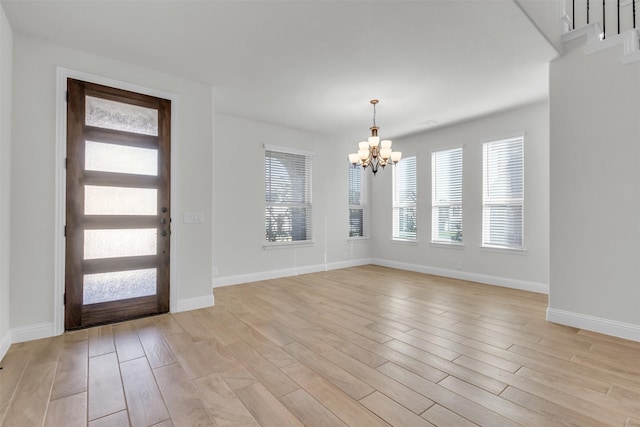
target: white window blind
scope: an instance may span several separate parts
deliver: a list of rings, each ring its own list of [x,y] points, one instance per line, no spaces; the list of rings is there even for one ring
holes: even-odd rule
[[[461,146],[460,148],[432,152],[432,241],[442,243],[462,243],[462,191],[463,169],[463,150]]]
[[[523,236],[524,170],[524,143],[522,137],[505,140],[483,143],[483,246],[505,248],[520,249],[524,247]]]
[[[416,156],[403,159],[393,167],[393,230],[392,235],[394,239],[409,240],[415,240],[417,236],[416,207],[417,196],[416,173]]]
[[[267,243],[309,241],[311,240],[311,156],[307,155],[271,149],[265,149],[265,234]]]
[[[349,165],[349,237],[353,238],[362,237],[366,237],[366,230],[365,225],[367,210],[367,183],[363,168]]]

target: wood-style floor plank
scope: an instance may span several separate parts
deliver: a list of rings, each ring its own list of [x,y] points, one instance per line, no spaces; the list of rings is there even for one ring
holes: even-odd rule
[[[277,398],[270,393],[265,386],[260,383],[256,383],[245,388],[237,390],[236,393],[244,404],[263,427],[302,427],[303,425]]]
[[[346,427],[346,425],[324,406],[312,397],[302,389],[299,389],[282,397],[281,400],[286,407],[307,427]]]
[[[303,363],[320,375],[331,382],[354,399],[358,400],[374,392],[376,390],[370,386],[349,373],[298,343],[292,343],[283,348],[299,361]]]
[[[161,331],[156,328],[152,320],[148,318],[142,319],[136,323],[136,328],[142,347],[152,369],[155,368],[175,363],[176,359],[170,349],[163,337]]]
[[[479,425],[504,426],[512,426],[517,424],[490,410],[439,385],[426,380],[423,378],[392,363],[388,363],[381,366],[377,369],[413,389],[418,390],[426,396],[442,406]]]
[[[241,342],[226,347],[232,355],[250,372],[277,397],[290,393],[298,388],[291,380],[278,369],[254,350],[247,343]]]
[[[113,331],[111,325],[105,325],[103,326],[99,326],[89,329],[89,357],[97,356],[113,352],[115,351],[115,346],[113,338]]]
[[[225,427],[294,426],[487,426],[640,427],[640,343],[546,322],[547,299],[545,295],[370,265],[216,288],[216,306],[177,314],[168,314],[70,332],[58,337],[14,344],[0,363],[0,426],[178,427],[204,425]]]
[[[126,409],[121,377],[117,357],[115,353],[109,353],[102,355],[90,358],[89,363],[88,400],[88,419],[93,420]]]
[[[295,363],[283,368],[283,371],[304,389],[307,393],[318,401],[330,411],[348,425],[353,426],[361,425],[370,427],[379,426],[387,426],[389,425],[338,388],[315,373],[304,365],[299,363]]]
[[[27,364],[28,359],[31,349],[27,348],[22,348],[12,347],[5,356],[2,361],[0,373],[0,404],[0,425],[4,417],[7,409],[13,397]]]
[[[120,364],[123,385],[132,427],[144,426],[148,426],[156,424],[170,418],[169,414],[148,362],[145,358],[140,358],[128,361]]]
[[[413,427],[423,427],[434,426],[432,424],[407,409],[381,393],[377,391],[360,400],[363,405],[391,425]]]
[[[412,411],[417,414],[420,414],[433,405],[433,401],[403,384],[385,375],[381,372],[375,369],[361,363],[347,355],[336,350],[332,350],[322,354],[327,359],[334,362],[353,375]]]
[[[67,396],[56,400],[52,400],[49,405],[45,422],[44,427],[58,427],[62,426],[69,427],[81,427],[86,426],[87,394],[86,391],[81,393]]]
[[[429,421],[434,425],[441,426],[472,427],[477,426],[477,425],[444,407],[437,404],[435,404],[421,415],[424,418]]]
[[[205,408],[201,398],[197,393],[194,386],[191,382],[182,368],[176,364],[161,367],[154,370],[154,375],[169,411],[171,419],[176,427],[207,426],[215,426],[214,422]]]
[[[68,396],[87,391],[88,359],[88,341],[72,341],[65,343],[61,352],[51,395],[51,401]]]
[[[244,426],[249,427],[256,427],[260,426],[238,397],[225,381],[221,375],[217,374],[212,374],[195,380],[193,382],[205,406],[209,413],[220,427]],[[256,382],[255,379],[249,384],[245,384],[244,388]]]
[[[89,422],[88,427],[130,427],[129,419],[127,411],[121,411]]]
[[[120,363],[145,356],[144,352],[134,325],[134,321],[129,321],[113,326],[113,330],[116,352]]]
[[[45,417],[47,408],[49,404],[51,389],[57,363],[55,361],[39,363],[32,366],[27,366],[18,385],[12,400],[6,412],[2,427],[42,426]]]

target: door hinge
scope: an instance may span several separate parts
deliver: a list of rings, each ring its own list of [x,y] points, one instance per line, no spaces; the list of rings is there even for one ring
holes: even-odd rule
[[[66,291],[63,295],[63,305],[66,305]]]
[[[68,167],[68,158],[65,158],[64,163],[64,168],[67,169]]]
[[[65,94],[65,101],[68,102],[69,100],[69,91],[66,91]]]
[[[67,227],[65,224],[64,229],[64,237],[68,236],[67,235]]]

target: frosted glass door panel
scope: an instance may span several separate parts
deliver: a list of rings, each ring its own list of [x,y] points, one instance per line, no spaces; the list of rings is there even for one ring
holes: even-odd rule
[[[89,141],[85,142],[85,170],[133,174],[156,176],[158,175],[158,150],[154,149],[143,148]]]
[[[158,135],[158,111],[155,109],[94,97],[86,96],[85,117],[85,125],[156,136]]]
[[[157,189],[102,186],[85,185],[85,215],[157,215]]]
[[[95,230],[85,230],[84,235],[84,260],[91,259],[137,256],[154,255],[157,253],[157,228],[150,229],[117,229]]]
[[[84,275],[83,284],[83,304],[92,304],[153,295],[156,295],[157,270],[155,267],[150,269],[136,270]]]

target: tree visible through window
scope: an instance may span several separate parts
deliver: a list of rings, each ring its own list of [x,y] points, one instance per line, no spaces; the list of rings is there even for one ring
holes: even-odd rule
[[[523,222],[524,186],[524,146],[523,137],[483,143],[483,246],[519,249],[523,248]]]
[[[462,243],[462,183],[463,149],[461,147],[453,149],[432,152],[432,241],[442,243]]]
[[[267,242],[286,242],[311,241],[311,156],[272,149],[265,149],[265,238]]]
[[[406,158],[397,163],[393,168],[393,231],[392,235],[394,239],[405,240],[415,240],[417,236],[416,204],[417,200],[416,169],[416,156]]]

